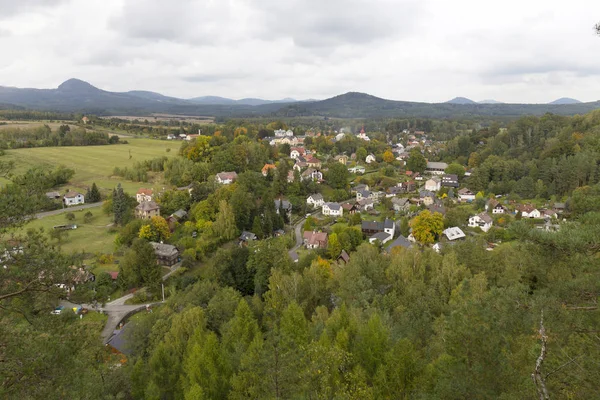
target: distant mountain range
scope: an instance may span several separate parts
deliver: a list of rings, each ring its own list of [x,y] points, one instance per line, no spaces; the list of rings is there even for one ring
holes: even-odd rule
[[[86,82],[76,79],[69,79],[55,89],[41,89],[5,87],[0,86],[0,109],[27,109],[62,112],[77,112],[100,115],[147,115],[151,113],[168,113],[186,115],[229,117],[291,117],[308,116],[354,118],[428,117],[432,118],[499,117],[514,117],[522,115],[541,115],[548,112],[563,115],[583,114],[600,107],[600,102],[582,103],[576,100],[563,98],[549,104],[505,104],[489,100],[478,103],[460,96],[445,103],[429,103],[387,100],[363,93],[351,92],[323,100],[311,100],[299,101],[289,98],[274,101],[251,98],[237,100],[214,96],[206,96],[189,99],[181,99],[147,91],[112,92],[101,90]]]
[[[580,101],[575,99],[563,97],[564,98],[560,98],[549,103],[549,104],[560,105],[564,105],[579,104],[583,103]]]

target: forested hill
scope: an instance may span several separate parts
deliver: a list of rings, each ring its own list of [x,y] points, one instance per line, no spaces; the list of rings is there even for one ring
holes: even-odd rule
[[[487,104],[424,103],[388,100],[362,93],[351,92],[321,101],[308,103],[298,103],[285,106],[276,113],[280,116],[322,116],[346,118],[404,117],[456,118],[488,116],[497,117],[512,117],[526,115],[541,115],[548,113],[567,115],[584,114],[593,110],[600,108],[600,101],[587,103],[571,104]]]
[[[270,116],[283,117],[314,116],[348,118],[411,117],[444,118],[483,117],[515,117],[525,115],[542,115],[546,113],[561,115],[584,114],[592,110],[600,108],[600,102],[572,104],[466,104],[441,103],[437,104],[388,100],[362,93],[351,92],[320,101],[295,102],[291,99],[263,104],[259,101],[237,101],[230,103],[214,100],[215,104],[210,104],[210,97],[198,104],[196,99],[188,100],[165,96],[158,93],[142,91],[112,92],[99,89],[86,82],[71,78],[55,89],[25,89],[0,86],[0,108],[22,108],[36,110],[58,112],[77,112],[100,115],[146,115],[150,113],[168,113],[203,116],[234,117]]]

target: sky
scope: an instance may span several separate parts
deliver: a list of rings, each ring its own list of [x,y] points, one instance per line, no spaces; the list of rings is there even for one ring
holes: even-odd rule
[[[0,86],[52,88],[70,78],[79,78],[108,91],[148,90],[182,98],[212,95],[234,98],[254,97],[268,99],[323,99],[354,90],[393,100],[442,102],[460,95],[475,100],[491,99],[514,103],[545,103],[561,97],[570,97],[585,101],[600,101],[600,38],[592,29],[600,20],[600,0],[507,0],[499,1],[463,0],[64,0],[0,0]]]

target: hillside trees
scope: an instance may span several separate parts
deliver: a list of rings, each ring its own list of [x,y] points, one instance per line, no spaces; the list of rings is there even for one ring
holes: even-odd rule
[[[410,153],[410,155],[406,163],[406,169],[414,172],[418,172],[422,173],[426,169],[427,165],[427,161],[418,149],[413,149]]]

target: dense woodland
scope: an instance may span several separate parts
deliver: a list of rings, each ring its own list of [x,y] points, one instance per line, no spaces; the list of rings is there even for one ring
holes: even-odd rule
[[[119,143],[119,137],[115,135],[110,136],[106,133],[93,131],[80,127],[72,129],[69,125],[65,124],[60,126],[54,131],[47,124],[34,128],[13,128],[11,127],[0,129],[0,149],[10,149],[40,147],[75,146],[85,146],[114,144]]]
[[[553,398],[596,398],[600,379],[600,315],[597,304],[600,291],[600,141],[600,112],[578,117],[529,117],[484,127],[464,122],[399,120],[365,121],[378,127],[367,144],[350,135],[337,143],[327,134],[304,141],[325,162],[325,184],[287,180],[289,146],[271,147],[261,139],[285,125],[236,120],[212,127],[192,142],[182,142],[178,158],[149,160],[134,167],[137,172],[160,172],[173,187],[191,186],[191,195],[185,190],[166,190],[158,199],[164,217],[179,209],[189,210],[189,219],[170,234],[158,218],[147,222],[131,219],[134,202],[117,187],[105,206],[119,228],[116,245],[126,252],[118,284],[124,289],[146,286],[158,297],[160,276],[156,274],[147,238],[166,241],[182,248],[185,272],[168,280],[168,301],[150,313],[140,314],[128,327],[130,354],[123,365],[101,345],[96,325],[71,331],[72,317],[48,315],[60,293],[52,284],[72,273],[68,267],[77,261],[34,232],[19,241],[24,251],[12,253],[9,268],[0,269],[0,337],[7,338],[0,348],[0,395],[8,398],[287,399],[536,399],[542,381]],[[456,163],[472,172],[462,183],[486,197],[498,194],[540,202],[567,200],[569,217],[556,232],[540,231],[527,222],[512,218],[500,228],[504,243],[487,252],[487,237],[474,235],[437,253],[425,245],[388,253],[362,241],[359,216],[345,219],[346,227],[337,227],[328,249],[306,254],[296,264],[289,259],[290,236],[272,237],[271,233],[291,222],[282,210],[275,209],[274,200],[281,197],[290,200],[295,214],[304,215],[306,195],[317,192],[334,201],[350,198],[350,174],[331,157],[342,152],[377,155],[376,171],[358,180],[383,189],[400,180],[400,165],[394,160],[383,160],[389,141],[405,141],[403,129],[426,129],[417,124],[427,124],[438,145],[419,157]],[[0,209],[3,245],[10,250],[8,230],[37,208],[29,199],[42,192],[26,177],[13,177],[14,184],[1,188]],[[217,187],[212,177],[221,171],[237,171],[237,183]],[[240,248],[235,240],[242,230],[251,230],[262,239]],[[264,178],[259,171],[267,161],[278,166]],[[350,262],[336,261],[341,248],[350,252]],[[461,212],[449,210],[444,225]],[[541,355],[544,361],[535,378],[536,362]]]

